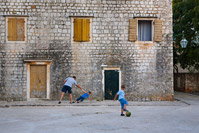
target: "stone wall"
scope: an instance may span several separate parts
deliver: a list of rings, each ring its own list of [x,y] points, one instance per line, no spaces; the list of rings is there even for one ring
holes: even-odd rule
[[[174,76],[174,90],[176,91],[189,92],[187,93],[194,92],[199,92],[199,73],[175,73]]]
[[[0,0],[0,100],[6,100],[10,99],[19,100],[27,100],[27,64],[23,61],[28,59],[39,60],[52,60],[50,68],[50,98],[56,101],[60,95],[60,90],[63,84],[64,77],[76,75],[78,84],[87,90],[92,90],[93,99],[103,99],[102,69],[101,64],[105,64],[109,67],[119,67],[121,71],[121,83],[126,85],[126,90],[129,95],[126,99],[131,100],[173,100],[173,74],[172,19],[172,0],[83,0],[42,0],[38,1],[34,0]],[[149,44],[145,43],[132,42],[128,41],[129,19],[136,17],[154,17],[163,20],[163,38],[162,42],[154,42]],[[6,15],[18,15],[27,16],[27,43],[6,43]],[[71,40],[71,27],[72,25],[71,18],[75,16],[87,16],[92,17],[92,43],[73,43]],[[73,94],[75,97],[79,96],[79,90],[74,87]]]

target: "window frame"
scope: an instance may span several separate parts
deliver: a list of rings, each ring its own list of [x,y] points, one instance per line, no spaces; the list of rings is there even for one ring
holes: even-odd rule
[[[135,42],[142,43],[153,43],[154,41],[154,20],[157,18],[135,18],[137,22],[137,39]],[[139,21],[151,21],[151,28],[152,32],[151,30],[152,34],[152,37],[151,35],[152,39],[151,41],[140,41],[138,40],[139,36],[138,38],[139,32],[138,34],[139,29],[138,28],[139,28],[138,24],[139,26]]]
[[[94,17],[71,17],[71,42],[74,43],[92,43],[92,18]],[[73,36],[74,38],[74,19],[89,19],[90,21],[90,26],[89,30],[90,28],[89,34],[90,32],[90,40],[88,41],[83,41],[77,42],[79,41],[74,41]]]
[[[27,17],[23,17],[19,16],[20,17],[16,16],[6,16],[6,43],[26,43],[27,41]],[[8,19],[10,18],[21,18],[22,19],[23,18],[25,22],[24,23],[24,34],[25,38],[24,41],[9,41],[8,38]]]
[[[138,20],[138,30],[137,28],[138,34],[137,32],[138,36],[138,41],[142,41],[143,43],[143,41],[146,42],[146,41],[143,40],[145,39],[142,39],[146,37],[146,34],[149,34],[149,33],[143,32],[142,33],[142,28],[141,28],[143,25],[142,26],[143,22],[145,23],[146,22],[148,22],[147,27],[148,28],[150,28],[149,32],[150,32],[150,38],[150,40],[149,38],[147,42],[148,42],[153,41],[153,33],[152,35],[153,31],[153,24],[152,26],[153,21],[149,20]],[[144,31],[145,31],[145,27],[144,26]]]

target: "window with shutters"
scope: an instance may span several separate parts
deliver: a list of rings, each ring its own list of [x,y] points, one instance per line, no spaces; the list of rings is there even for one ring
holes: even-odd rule
[[[6,19],[7,25],[7,29],[6,33],[7,39],[6,37],[7,42],[25,42],[26,40],[26,18],[18,17],[7,17]]]
[[[138,20],[138,41],[152,41],[152,21],[150,20]]]
[[[157,19],[153,18],[134,18],[129,20],[129,41],[136,42],[161,42],[162,40],[162,20]]]
[[[73,39],[72,37],[73,42],[90,42],[91,40],[91,18],[73,18],[73,29],[71,30],[73,30],[72,34],[73,33],[72,35]]]

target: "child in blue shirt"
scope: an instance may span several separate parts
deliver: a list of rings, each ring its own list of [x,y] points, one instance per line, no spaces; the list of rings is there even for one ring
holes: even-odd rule
[[[121,88],[122,89],[118,91],[114,98],[114,102],[119,95],[119,98],[118,99],[121,105],[121,116],[125,116],[123,113],[123,111],[127,111],[126,107],[128,104],[127,100],[125,99],[125,95],[124,88],[125,90],[125,85],[122,85]]]
[[[85,93],[84,94],[80,96],[80,97],[76,99],[77,104],[78,103],[81,101],[82,103],[84,99],[88,98],[91,103],[91,100],[89,96],[91,95],[91,91],[87,92],[83,90],[81,90]]]

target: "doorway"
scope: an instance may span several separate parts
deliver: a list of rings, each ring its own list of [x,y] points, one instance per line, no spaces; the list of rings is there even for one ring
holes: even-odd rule
[[[104,72],[104,92],[105,100],[113,100],[116,93],[118,92],[120,83],[120,70],[116,69],[115,70],[113,69],[105,69]]]
[[[30,98],[46,98],[47,87],[46,83],[47,79],[47,69],[46,71],[47,66],[45,65],[30,65]]]
[[[50,65],[51,60],[24,60],[25,63],[27,63],[27,100],[42,99],[50,99]]]

